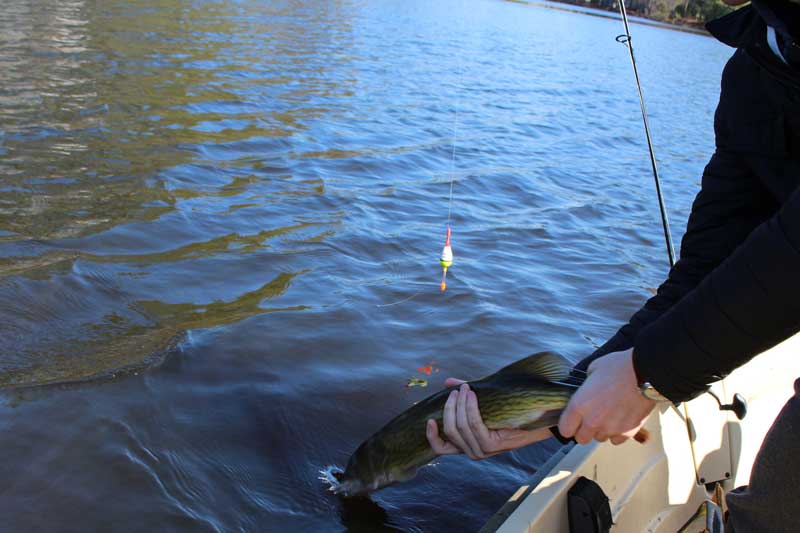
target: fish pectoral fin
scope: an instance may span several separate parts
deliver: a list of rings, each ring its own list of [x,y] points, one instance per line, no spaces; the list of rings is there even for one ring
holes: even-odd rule
[[[506,374],[523,375],[535,376],[551,382],[560,382],[566,380],[570,375],[573,365],[562,356],[553,352],[540,352],[510,364],[499,370],[496,374],[498,376]]]

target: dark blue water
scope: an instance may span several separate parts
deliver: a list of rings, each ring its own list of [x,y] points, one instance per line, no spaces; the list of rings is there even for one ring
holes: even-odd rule
[[[373,504],[352,507],[331,496],[316,476],[325,465],[344,463],[354,447],[389,418],[439,387],[445,376],[476,378],[532,352],[550,349],[579,359],[611,335],[660,282],[667,265],[635,88],[618,21],[497,0],[372,2],[360,1],[155,1],[11,0],[0,19],[0,385],[0,512],[4,531],[408,531],[476,530],[557,447],[552,441],[478,463],[452,456],[423,471],[414,481],[376,493]],[[730,51],[707,37],[636,25],[634,36],[674,233],[680,235],[713,141],[711,127],[720,71]],[[437,290],[451,179],[453,246],[456,257],[446,293]],[[429,388],[405,388],[412,375],[430,379]],[[416,370],[431,363],[441,371],[424,376]]]

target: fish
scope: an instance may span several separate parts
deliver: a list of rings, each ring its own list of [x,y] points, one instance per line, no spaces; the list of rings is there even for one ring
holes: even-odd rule
[[[485,425],[490,429],[512,428],[529,430],[557,425],[560,414],[579,385],[568,382],[573,365],[561,355],[551,352],[540,352],[510,364],[491,375],[482,379],[467,382],[477,396],[480,410]],[[360,496],[395,483],[409,480],[415,476],[418,469],[432,461],[436,457],[426,437],[426,424],[428,419],[434,419],[441,429],[444,406],[450,393],[456,386],[440,391],[420,401],[393,419],[362,443],[351,456],[343,472],[336,472],[332,485],[333,492],[344,497]]]

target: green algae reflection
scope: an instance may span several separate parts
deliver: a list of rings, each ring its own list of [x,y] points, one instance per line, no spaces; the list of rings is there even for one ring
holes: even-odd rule
[[[281,295],[288,289],[293,279],[306,271],[281,273],[269,282],[230,301],[216,301],[205,304],[183,303],[166,303],[154,300],[137,301],[132,307],[152,320],[154,325],[148,327],[130,323],[119,317],[107,317],[106,325],[97,328],[97,335],[90,339],[85,339],[65,345],[61,354],[28,354],[27,360],[35,362],[20,368],[0,368],[0,388],[14,388],[79,382],[97,379],[111,378],[160,364],[178,344],[187,330],[222,326],[262,314],[276,312],[302,311],[310,307],[301,305],[285,307],[263,307],[262,302]]]

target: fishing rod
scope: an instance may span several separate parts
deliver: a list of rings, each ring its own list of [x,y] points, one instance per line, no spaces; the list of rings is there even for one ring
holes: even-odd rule
[[[625,29],[625,33],[616,37],[616,41],[626,46],[629,52],[630,57],[638,92],[640,105],[653,173],[661,216],[665,240],[671,268],[675,263],[675,252],[669,225],[668,217],[663,196],[654,150],[652,142],[648,119],[633,48],[628,19],[626,10],[624,0],[617,0]]]
[[[671,268],[675,263],[675,255],[673,243],[669,227],[668,218],[663,197],[649,126],[645,105],[636,62],[632,44],[629,26],[624,0],[617,0],[624,25],[625,33],[616,37],[616,41],[626,46],[629,52],[639,96],[640,105],[655,183],[669,259]],[[747,403],[743,396],[738,393],[734,394],[732,402],[728,404],[723,404],[720,398],[709,388],[705,391],[715,399],[720,411],[732,411],[740,421],[746,416],[748,408]],[[676,406],[672,404],[673,410],[687,423],[686,418],[679,412]]]

